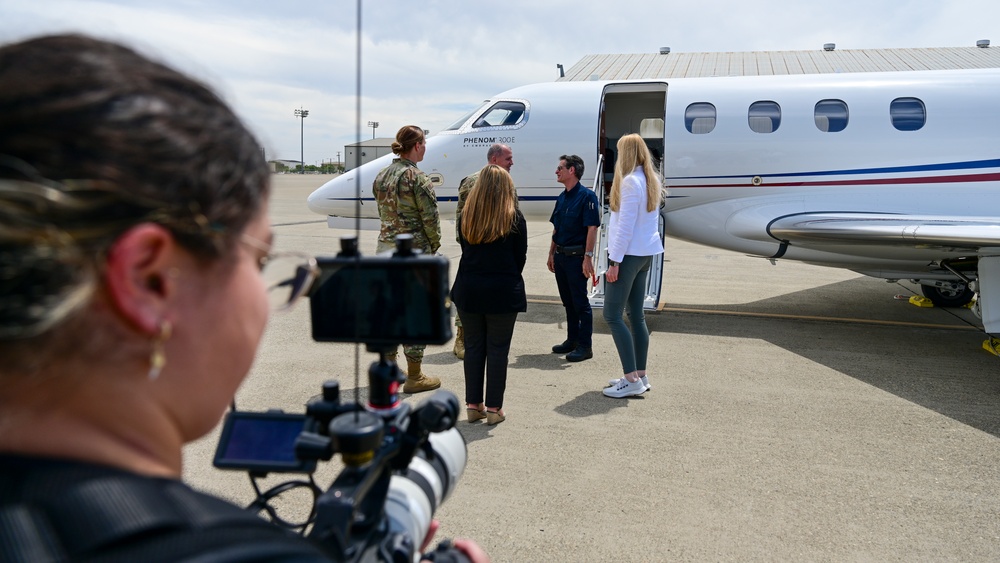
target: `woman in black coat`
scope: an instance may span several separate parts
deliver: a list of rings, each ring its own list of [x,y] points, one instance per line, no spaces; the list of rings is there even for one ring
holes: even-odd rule
[[[526,297],[522,272],[526,261],[527,245],[527,231],[524,216],[518,209],[516,192],[510,174],[498,165],[487,165],[482,171],[466,202],[459,224],[462,255],[452,292],[452,299],[458,310],[464,326],[466,354],[464,360],[468,421],[473,422],[485,418],[488,424],[496,424],[506,419],[502,409],[507,373],[508,358],[517,312],[526,311]]]

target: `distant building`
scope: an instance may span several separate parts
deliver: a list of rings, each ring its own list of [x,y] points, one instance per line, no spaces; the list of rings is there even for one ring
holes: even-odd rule
[[[357,143],[345,145],[345,171],[352,169],[388,154],[392,154],[391,146],[395,139],[393,138],[376,138]]]
[[[291,160],[277,159],[268,161],[267,163],[272,173],[287,170],[297,170],[302,163],[297,160]]]

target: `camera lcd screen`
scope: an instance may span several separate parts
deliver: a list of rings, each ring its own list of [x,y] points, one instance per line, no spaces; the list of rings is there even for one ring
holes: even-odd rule
[[[295,454],[295,441],[304,428],[306,417],[302,414],[295,414],[276,412],[250,412],[232,411],[227,414],[214,461],[216,467],[224,469],[238,469],[250,471],[281,472],[311,472],[315,467],[315,461],[305,462],[298,459]]]
[[[310,296],[313,340],[330,342],[356,342],[379,345],[414,344],[443,344],[451,339],[450,316],[445,306],[448,279],[448,263],[444,257],[425,256],[404,258],[378,256],[362,258],[317,258],[321,274]]]

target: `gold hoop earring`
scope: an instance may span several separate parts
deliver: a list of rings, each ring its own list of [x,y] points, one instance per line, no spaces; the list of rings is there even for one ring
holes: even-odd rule
[[[153,339],[153,348],[150,357],[150,369],[148,373],[148,378],[152,381],[157,379],[166,363],[164,344],[170,338],[172,330],[172,326],[169,321],[164,320],[160,324],[160,329],[159,334]]]

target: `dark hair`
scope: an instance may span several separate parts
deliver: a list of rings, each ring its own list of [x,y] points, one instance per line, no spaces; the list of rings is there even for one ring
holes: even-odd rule
[[[37,38],[0,47],[0,206],[0,341],[40,335],[69,316],[92,296],[108,248],[127,229],[144,222],[157,223],[171,231],[177,242],[203,260],[222,258],[267,199],[270,175],[259,145],[238,117],[209,88],[124,46],[79,35],[64,35]]]
[[[392,143],[391,148],[393,153],[399,155],[410,152],[416,144],[424,140],[424,134],[422,129],[414,125],[407,125],[398,130],[396,137],[396,141]]]
[[[574,169],[574,174],[579,181],[584,173],[584,162],[581,157],[574,155],[561,155],[560,160],[566,161],[566,167]]]

